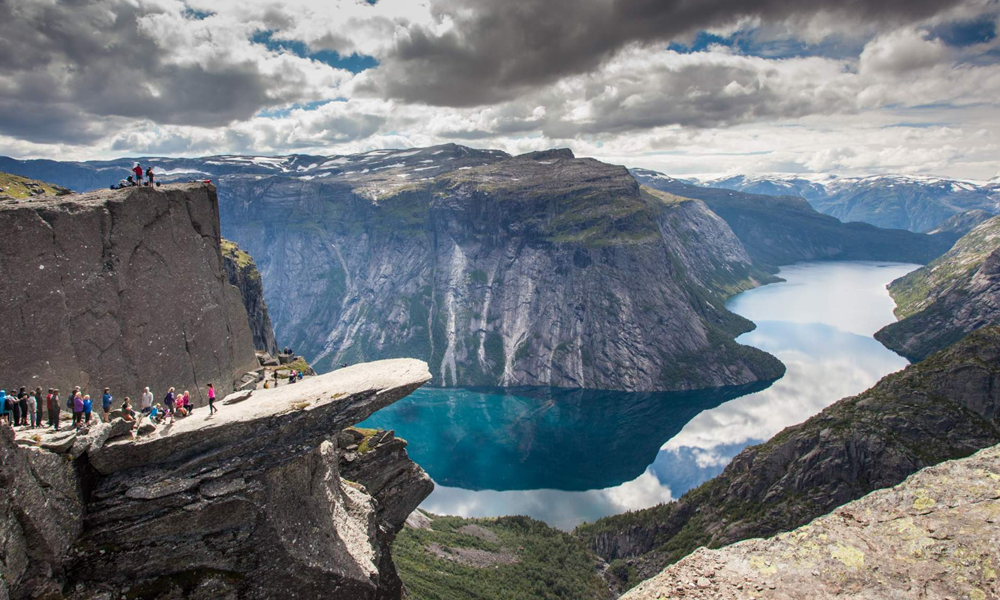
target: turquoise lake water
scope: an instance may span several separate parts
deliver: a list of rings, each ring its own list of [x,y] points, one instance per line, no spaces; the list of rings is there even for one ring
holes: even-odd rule
[[[423,389],[372,416],[362,426],[392,429],[409,441],[408,453],[436,482],[436,489],[421,506],[432,513],[468,516],[528,515],[564,529],[611,514],[647,507],[676,498],[715,475],[744,447],[764,441],[788,425],[798,424],[840,398],[864,391],[884,375],[904,368],[908,362],[873,340],[872,333],[894,320],[893,303],[884,286],[918,265],[870,262],[814,262],[784,267],[778,275],[787,281],[744,292],[727,302],[729,309],[754,321],[758,327],[737,341],[772,353],[788,367],[785,376],[772,384],[679,393],[627,393],[536,388],[510,389]]]

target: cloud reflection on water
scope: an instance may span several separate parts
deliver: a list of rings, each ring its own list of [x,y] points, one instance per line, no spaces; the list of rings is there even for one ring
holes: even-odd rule
[[[762,442],[786,427],[804,421],[838,399],[864,391],[885,375],[903,368],[908,363],[873,340],[872,333],[895,319],[885,285],[918,266],[892,263],[805,263],[783,268],[779,275],[788,281],[743,293],[729,301],[728,308],[754,321],[759,327],[737,340],[775,354],[787,367],[786,375],[766,389],[751,393],[729,390],[713,397],[637,394],[619,396],[592,392],[526,391],[474,395],[467,390],[435,390],[392,412],[377,415],[373,424],[403,429],[407,422],[426,431],[412,436],[411,454],[440,484],[421,507],[430,512],[466,516],[528,515],[564,529],[610,514],[643,508],[668,501],[718,474],[746,445]],[[611,478],[614,485],[592,490],[599,476]],[[425,435],[430,422],[448,430]],[[627,482],[614,476],[629,472],[642,473]],[[659,451],[644,448],[651,442],[662,445]],[[444,402],[432,416],[433,405]]]

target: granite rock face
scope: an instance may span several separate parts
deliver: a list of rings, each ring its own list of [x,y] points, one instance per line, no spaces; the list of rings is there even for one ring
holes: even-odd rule
[[[3,439],[3,492],[7,492],[8,473],[18,471],[33,453],[68,470],[56,484],[78,491],[74,514],[68,516],[45,509],[64,495],[54,483],[32,497],[20,488],[0,495],[0,509],[17,516],[14,529],[5,521],[0,534],[10,598],[20,599],[58,591],[80,600],[126,597],[157,599],[273,598],[398,599],[404,594],[389,552],[389,543],[405,519],[433,487],[425,473],[410,461],[400,443],[384,433],[357,474],[363,482],[349,483],[341,474],[342,453],[338,448],[338,432],[408,394],[431,379],[424,362],[402,359],[355,366],[277,389],[256,391],[240,404],[223,406],[215,416],[200,414],[159,426],[147,436],[107,439],[85,445],[79,457],[16,446]],[[47,566],[40,553],[53,557],[51,579],[37,579],[31,570]],[[48,526],[54,533],[37,542],[39,526]],[[76,440],[101,438],[93,430]],[[10,478],[29,487],[33,478]]]
[[[945,462],[920,471],[893,488],[877,491],[797,529],[771,538],[748,540],[716,550],[698,550],[627,593],[623,600],[682,598],[690,600],[782,600],[806,597],[817,600],[851,599],[856,600],[911,599],[941,600],[959,598],[982,600],[1000,597],[1000,447],[995,446],[963,459]]]
[[[185,184],[40,198],[26,202],[0,201],[0,279],[5,283],[0,295],[0,339],[18,340],[18,350],[0,355],[0,380],[70,390],[75,384],[94,391],[109,385],[117,395],[137,395],[145,385],[161,395],[169,385],[191,390],[195,402],[204,402],[205,385],[212,381],[224,391],[243,373],[257,367],[251,335],[239,291],[228,283],[222,265],[217,199],[214,188],[204,184]]]
[[[223,264],[229,283],[235,286],[241,293],[246,310],[255,348],[273,356],[278,354],[279,350],[264,297],[261,276],[252,257],[241,249],[233,242],[222,240]]]
[[[22,448],[15,445],[13,430],[0,426],[0,575],[0,599],[25,597],[21,592],[28,589],[38,592],[59,590],[51,580],[64,577],[67,558],[72,545],[82,531],[82,518],[84,514],[84,498],[75,468],[66,456],[31,447]]]
[[[769,275],[757,270],[728,225],[700,203],[641,188],[625,169],[556,150],[515,157],[453,146],[336,159],[299,173],[282,173],[266,178],[232,173],[220,180],[220,208],[227,235],[257,258],[276,332],[321,372],[345,363],[399,356],[415,356],[428,361],[437,385],[528,385],[629,390],[678,390],[750,383],[779,377],[784,368],[770,355],[733,343],[733,338],[753,325],[724,309],[725,295],[755,286]]]
[[[876,338],[889,348],[911,360],[921,360],[930,354],[943,349],[971,332],[984,326],[1000,324],[1000,217],[995,217],[977,226],[959,240],[949,252],[924,267],[893,282],[888,289],[897,303],[896,314],[901,320],[885,327],[875,334]]]
[[[859,396],[842,399],[800,425],[787,428],[766,443],[743,450],[718,477],[687,493],[674,503],[603,519],[576,530],[605,560],[629,559],[641,578],[649,577],[701,546],[718,547],[741,540],[788,531],[876,489],[893,486],[921,468],[961,457],[1000,443],[1000,327],[980,329],[952,347],[886,378]]]

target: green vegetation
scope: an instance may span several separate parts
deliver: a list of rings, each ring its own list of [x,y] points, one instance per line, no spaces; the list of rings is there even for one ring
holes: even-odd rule
[[[246,252],[239,248],[238,244],[231,240],[221,239],[221,249],[223,256],[231,258],[237,266],[243,269],[250,267],[256,268],[253,258]]]
[[[51,184],[15,175],[0,172],[0,199],[11,198],[17,200],[21,200],[39,196],[59,196],[71,193],[68,189]]]
[[[981,224],[957,241],[952,249],[927,265],[895,281],[890,285],[889,290],[897,305],[894,313],[901,319],[915,314],[928,307],[935,298],[948,291],[965,285],[982,265],[991,253],[1000,247],[1000,217],[996,217]]]
[[[458,517],[432,517],[431,530],[406,528],[398,535],[393,545],[393,557],[401,578],[414,600],[577,600],[604,598],[608,594],[595,569],[595,558],[578,539],[527,517],[505,517],[493,519],[466,519]],[[476,549],[477,561],[461,560],[460,549]],[[432,545],[439,553],[431,552]]]

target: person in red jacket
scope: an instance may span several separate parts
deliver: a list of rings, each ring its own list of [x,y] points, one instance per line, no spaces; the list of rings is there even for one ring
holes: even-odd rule
[[[136,163],[135,167],[133,169],[135,176],[136,185],[142,185],[143,175],[143,170],[140,164]]]

